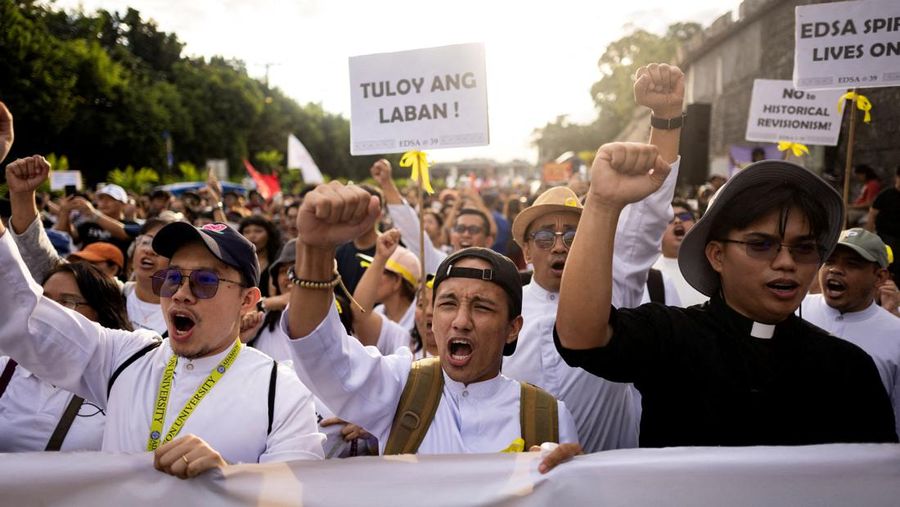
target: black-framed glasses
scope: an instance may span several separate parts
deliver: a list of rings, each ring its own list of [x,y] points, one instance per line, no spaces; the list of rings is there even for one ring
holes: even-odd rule
[[[805,241],[797,244],[791,245],[779,242],[773,238],[760,238],[745,241],[730,239],[719,239],[719,241],[727,243],[735,243],[744,245],[747,255],[752,258],[762,260],[771,261],[775,259],[783,247],[787,248],[795,262],[806,264],[817,264],[821,262],[822,258],[822,250],[816,242],[812,241]]]
[[[484,229],[482,226],[476,225],[470,225],[458,224],[453,227],[453,231],[459,234],[463,234],[467,232],[471,235],[476,235],[482,233]]]
[[[692,221],[696,220],[692,212],[687,211],[675,213],[670,223],[677,219],[683,222]]]
[[[221,278],[218,274],[211,270],[204,269],[192,270],[189,275],[185,275],[180,269],[168,268],[156,272],[151,278],[152,291],[156,295],[162,297],[172,297],[179,289],[185,279],[189,279],[189,286],[192,293],[197,299],[208,299],[215,296],[220,282],[228,282],[242,286],[242,282]]]
[[[571,229],[563,232],[559,232],[547,230],[539,230],[530,234],[530,239],[532,239],[537,247],[544,250],[549,250],[554,246],[557,237],[561,237],[566,248],[570,248],[574,240],[576,231]]]

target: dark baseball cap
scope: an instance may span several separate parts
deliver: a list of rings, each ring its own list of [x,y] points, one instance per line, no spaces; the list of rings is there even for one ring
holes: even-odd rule
[[[255,287],[259,285],[259,274],[260,268],[254,244],[248,240],[234,229],[226,224],[216,222],[199,227],[195,227],[185,222],[174,222],[165,226],[157,232],[152,243],[153,250],[160,255],[171,259],[177,250],[189,242],[198,241],[202,242],[215,257],[240,272],[248,286]]]
[[[495,284],[501,287],[509,298],[511,311],[509,318],[513,319],[521,314],[522,302],[522,287],[519,272],[515,265],[509,258],[490,249],[478,247],[470,247],[458,251],[445,258],[439,266],[433,282],[434,294],[437,295],[439,286],[446,279],[459,277],[487,281]],[[466,267],[456,267],[455,264],[465,258],[476,258],[484,260],[489,263],[491,267],[487,269],[482,269]],[[503,351],[504,355],[512,355],[515,350],[517,341],[505,344]]]

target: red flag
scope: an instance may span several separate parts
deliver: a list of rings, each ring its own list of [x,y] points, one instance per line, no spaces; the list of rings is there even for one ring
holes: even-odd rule
[[[264,199],[269,200],[276,194],[281,192],[280,182],[276,174],[263,174],[258,171],[251,165],[249,161],[245,159],[244,161],[245,167],[248,173],[257,185],[257,190]]]

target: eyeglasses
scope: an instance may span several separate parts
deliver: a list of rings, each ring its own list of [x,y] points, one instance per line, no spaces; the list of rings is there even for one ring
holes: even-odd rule
[[[795,262],[806,264],[816,264],[821,262],[822,252],[818,245],[813,241],[808,241],[793,245],[784,244],[777,241],[773,238],[762,238],[744,241],[729,239],[720,239],[721,242],[743,244],[749,257],[756,259],[770,261],[775,259],[783,247],[787,248]]]
[[[675,213],[673,218],[670,223],[677,219],[683,222],[691,221],[695,221],[694,215],[688,211],[684,211],[686,212]]]
[[[197,299],[208,299],[215,296],[220,282],[228,282],[242,286],[241,282],[221,278],[213,271],[205,269],[192,270],[188,276],[177,269],[165,269],[157,272],[151,277],[152,290],[155,295],[162,297],[172,297],[179,289],[186,278],[190,279],[189,286],[192,293]]]
[[[474,225],[468,225],[458,224],[453,227],[453,231],[459,234],[462,234],[467,232],[471,235],[475,235],[480,234],[484,230],[482,226]]]
[[[153,235],[146,234],[135,237],[135,248],[141,247],[145,247],[152,248],[152,243],[155,236]]]
[[[72,297],[64,296],[54,300],[61,305],[72,310],[76,310],[78,306],[84,305],[88,305],[87,301]]]
[[[558,232],[547,230],[542,230],[536,231],[529,235],[529,238],[533,240],[536,246],[544,250],[549,250],[555,245],[557,237],[561,237],[564,245],[566,248],[570,248],[574,240],[576,231],[571,229],[563,232]]]

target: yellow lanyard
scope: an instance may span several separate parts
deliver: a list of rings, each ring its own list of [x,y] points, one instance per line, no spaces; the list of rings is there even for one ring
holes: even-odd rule
[[[178,434],[186,421],[200,402],[234,362],[241,349],[241,342],[239,338],[225,357],[201,384],[179,413],[166,435],[163,443],[173,440]],[[175,368],[177,364],[177,356],[173,355],[168,363],[161,379],[150,427],[150,433],[147,445],[147,451],[154,451],[160,444],[167,406]]]

